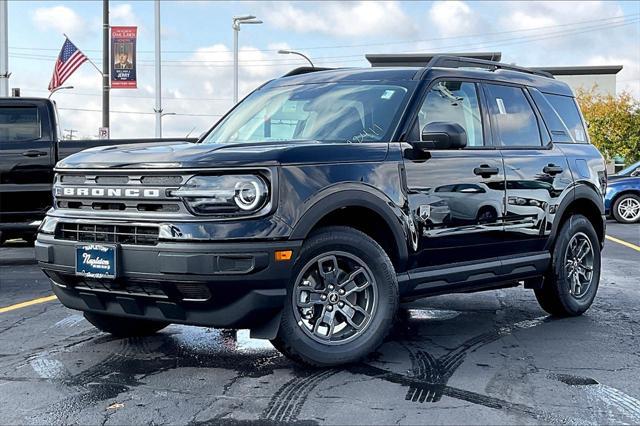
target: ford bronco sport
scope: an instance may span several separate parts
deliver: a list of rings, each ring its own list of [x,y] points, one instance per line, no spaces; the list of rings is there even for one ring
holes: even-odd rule
[[[589,142],[581,114],[569,87],[543,72],[489,61],[439,56],[423,68],[299,69],[261,86],[225,115],[197,144],[149,144],[95,148],[72,155],[57,164],[54,191],[55,202],[39,230],[35,255],[52,282],[55,294],[66,307],[83,311],[87,320],[101,330],[120,336],[147,335],[174,323],[226,328],[249,328],[253,337],[270,339],[278,350],[295,360],[320,367],[357,361],[380,345],[388,333],[400,302],[437,294],[480,291],[519,285],[532,289],[544,311],[557,316],[579,316],[591,306],[598,288],[605,227],[603,199],[606,183],[604,158]]]

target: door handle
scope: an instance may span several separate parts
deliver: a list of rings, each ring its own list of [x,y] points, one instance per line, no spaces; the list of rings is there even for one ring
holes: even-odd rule
[[[558,174],[563,172],[563,168],[559,166],[557,166],[553,164],[549,164],[543,168],[543,173],[547,174],[552,175]]]
[[[491,176],[492,175],[496,175],[499,173],[499,169],[496,167],[491,167],[484,164],[480,166],[473,169],[474,174],[477,175],[487,178]]]
[[[45,151],[33,150],[30,150],[23,152],[22,155],[28,157],[36,157],[45,156],[49,154]]]

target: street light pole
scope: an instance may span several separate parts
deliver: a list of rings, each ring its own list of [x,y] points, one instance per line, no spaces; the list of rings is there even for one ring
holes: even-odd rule
[[[109,0],[103,0],[103,39],[102,72],[103,76],[102,105],[102,127],[109,129],[109,107],[110,85],[110,65],[109,56],[110,45],[109,43],[110,39],[109,34],[110,30],[109,23]]]
[[[60,86],[51,90],[49,95],[48,96],[49,100],[50,99],[52,95],[56,92],[60,90],[71,89],[75,88],[73,87],[75,86]]]
[[[176,113],[174,112],[158,112],[156,109],[156,115],[157,123],[161,123],[159,125],[159,132],[155,133],[157,138],[162,138],[162,119],[164,116],[171,115],[176,115]]]
[[[0,0],[0,97],[9,97],[9,80],[10,74],[8,70],[8,0]]]
[[[234,91],[233,96],[234,106],[238,101],[238,34],[240,30],[240,24],[260,24],[264,21],[257,20],[255,16],[251,15],[246,15],[244,16],[234,16],[232,22],[232,27],[234,34],[233,58],[234,66]]]
[[[238,101],[238,34],[240,29],[240,25],[234,18],[233,23],[233,34],[234,38],[233,43],[233,100],[234,106]]]
[[[161,40],[160,17],[160,0],[155,0],[154,8],[155,10],[155,110],[155,134],[156,138],[162,138],[162,105],[161,92],[162,88],[161,81]]]
[[[278,50],[278,53],[281,54],[292,54],[297,55],[302,57],[306,60],[308,61],[312,68],[316,68],[315,67],[312,61],[305,55],[300,52],[289,50]]]

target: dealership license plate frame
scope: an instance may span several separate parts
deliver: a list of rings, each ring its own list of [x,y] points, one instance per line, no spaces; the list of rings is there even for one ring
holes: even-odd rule
[[[75,275],[99,279],[115,279],[118,275],[118,261],[119,245],[108,244],[88,243],[75,246]],[[89,254],[91,259],[94,254],[103,254],[106,258],[99,258],[100,261],[105,259],[109,262],[108,267],[101,271],[101,269],[86,265],[80,260],[83,254]]]

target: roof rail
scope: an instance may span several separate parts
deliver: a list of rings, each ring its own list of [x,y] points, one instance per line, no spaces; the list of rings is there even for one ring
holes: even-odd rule
[[[450,68],[457,68],[468,67],[485,68],[489,70],[494,71],[498,69],[502,69],[536,75],[549,78],[554,78],[552,74],[545,71],[517,66],[494,61],[456,56],[438,55],[432,58],[417,78],[422,79],[423,75],[430,69],[435,67]]]
[[[320,71],[329,70],[330,70],[334,68],[318,67],[313,67],[305,66],[303,67],[299,67],[292,70],[282,76],[283,77],[293,76],[303,74]]]

